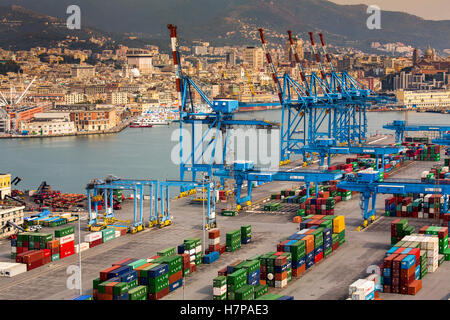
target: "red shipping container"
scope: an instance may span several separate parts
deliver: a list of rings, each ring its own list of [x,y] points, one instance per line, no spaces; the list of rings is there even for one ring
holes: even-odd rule
[[[197,271],[196,270],[196,264],[195,263],[191,263],[190,266],[190,273]]]
[[[113,266],[108,268],[101,271],[100,272],[100,280],[102,281],[106,281],[108,278],[108,273],[113,271],[118,268],[122,266],[118,265],[113,265]]]
[[[287,256],[281,256],[281,255],[275,259],[275,266],[282,266],[286,264],[287,262]]]
[[[217,229],[214,229],[210,230],[208,234],[208,238],[211,239],[219,238],[220,236],[220,230],[216,228]]]
[[[220,255],[226,252],[226,245],[221,245],[220,250],[219,248],[219,253]]]
[[[60,253],[60,257],[61,259],[69,256],[74,254],[75,252],[74,248],[69,248],[64,251],[61,251]]]
[[[24,252],[24,248],[22,247],[17,247],[16,250],[17,255],[18,254]]]
[[[275,275],[275,280],[277,281],[281,281],[285,279],[287,279],[287,271],[285,271],[281,273],[277,273],[273,274]]]
[[[220,244],[215,244],[217,245],[209,245],[208,249],[209,249],[210,252],[217,251],[219,251],[220,247]]]
[[[102,244],[102,239],[100,239],[90,242],[89,243],[89,247],[91,248],[96,246]]]
[[[127,258],[125,259],[124,259],[112,264],[112,266],[121,265],[119,266],[123,265],[126,265],[128,261],[132,260],[132,258]]]
[[[26,253],[23,257],[23,262],[28,264],[39,260],[42,260],[43,256],[43,251],[39,250],[34,250],[29,253]]]
[[[73,241],[71,241],[60,245],[60,252],[63,251],[67,251],[65,250],[70,249],[74,248],[75,242]]]
[[[408,286],[408,290],[407,294],[411,295],[415,295],[422,287],[422,280],[415,280]]]
[[[323,259],[323,252],[322,252],[314,257],[314,262],[316,263]]]
[[[113,290],[114,286],[118,284],[120,282],[109,282],[111,283],[107,283],[105,287],[105,293],[111,295],[113,295]]]
[[[447,235],[448,237],[448,228],[446,227],[441,227],[439,231],[438,230],[438,235],[439,239],[442,239],[446,237]]]
[[[158,300],[162,298],[170,292],[170,291],[169,287],[167,287],[158,292],[154,294],[150,293],[148,295],[149,300]]]
[[[49,249],[44,249],[42,250],[44,254],[44,257],[48,257],[51,256],[51,250]]]
[[[181,270],[180,271],[170,276],[169,277],[169,284],[173,284],[175,282],[179,280],[183,277],[183,274]]]
[[[42,259],[35,261],[31,263],[27,264],[27,271],[37,268],[43,265],[43,263]]]

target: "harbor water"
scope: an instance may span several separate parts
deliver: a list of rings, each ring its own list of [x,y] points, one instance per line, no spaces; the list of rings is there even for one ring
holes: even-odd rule
[[[41,182],[45,181],[56,189],[70,193],[84,193],[85,186],[93,178],[103,178],[111,173],[119,177],[134,179],[179,179],[179,167],[171,161],[172,150],[177,142],[171,140],[172,133],[178,128],[178,124],[173,124],[169,126],[155,126],[151,128],[128,128],[117,134],[46,138],[0,139],[0,172],[24,178],[15,188],[26,190],[37,189]],[[394,132],[382,129],[383,125],[394,120],[405,120],[405,112],[368,112],[368,131],[369,135]],[[423,123],[430,124],[450,124],[450,115],[444,114],[408,112],[408,123],[413,124]],[[239,119],[254,118],[280,122],[280,110],[248,112],[237,115]]]

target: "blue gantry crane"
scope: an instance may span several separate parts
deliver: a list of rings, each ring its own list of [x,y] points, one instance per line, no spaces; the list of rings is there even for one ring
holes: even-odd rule
[[[394,121],[383,126],[384,129],[393,130],[395,131],[395,138],[397,143],[404,141],[404,132],[415,131],[420,131],[437,132],[439,139],[443,139],[443,135],[450,130],[450,125],[430,125],[410,124],[406,124],[406,120],[394,120]]]
[[[150,227],[157,225],[159,226],[157,214],[158,180],[141,180],[121,179],[108,177],[104,180],[95,179],[88,184],[86,188],[87,193],[88,213],[88,227],[98,223],[99,221],[99,214],[97,205],[92,212],[92,198],[98,197],[100,189],[103,191],[104,203],[105,209],[104,207],[105,214],[103,219],[105,224],[113,224],[121,221],[114,217],[114,205],[113,194],[114,190],[130,190],[133,192],[134,208],[133,222],[129,225],[120,225],[129,227],[131,233],[135,233],[144,229],[144,223],[143,218],[144,212],[143,208],[144,200],[144,188],[148,187],[150,196],[150,213],[148,225]],[[139,208],[137,202],[138,194],[139,196]]]
[[[236,182],[236,203],[239,204],[251,202],[252,192],[252,182],[258,182],[287,181],[305,182],[308,196],[309,194],[310,183],[316,183],[316,196],[318,196],[318,183],[342,178],[342,173],[336,173],[328,171],[307,169],[291,171],[267,170],[263,170],[255,169],[253,161],[236,161],[232,166],[228,166],[214,172],[216,176],[226,179],[234,179]],[[242,196],[242,188],[245,182],[247,185],[247,195]]]
[[[197,188],[201,188],[204,192],[206,189],[206,201],[205,224],[206,229],[214,228],[217,226],[215,212],[215,190],[216,186],[214,181],[207,178],[201,182],[173,180],[161,181],[159,185],[160,191],[160,207],[161,209],[160,226],[165,226],[171,224],[173,218],[170,214],[170,187],[182,187],[190,189]]]
[[[180,181],[189,181],[185,174],[189,172],[192,174],[191,181],[197,181],[197,173],[203,172],[209,176],[213,175],[213,169],[219,169],[223,168],[227,153],[227,148],[229,144],[230,132],[231,128],[238,126],[261,128],[272,128],[273,124],[267,121],[253,120],[239,120],[234,117],[239,108],[239,102],[236,100],[226,100],[228,99],[214,100],[210,99],[193,80],[182,72],[180,56],[178,46],[177,27],[169,24],[168,26],[170,33],[173,59],[176,79],[176,83],[180,116],[179,152],[180,170]],[[193,96],[195,92],[198,94],[211,110],[210,112],[198,112],[194,106],[194,101]],[[191,185],[187,184],[180,186],[182,192]],[[190,136],[186,137],[185,128],[190,128]],[[184,150],[187,143],[189,146],[188,150]],[[207,129],[203,133],[203,126]]]
[[[361,193],[361,201],[362,217],[364,221],[363,225],[365,228],[368,224],[369,220],[374,221],[375,219],[375,209],[377,194],[398,194],[402,195],[410,193],[423,194],[441,194],[444,199],[443,213],[450,211],[449,210],[448,199],[450,192],[450,184],[426,182],[423,182],[419,179],[390,179],[382,182],[378,181],[379,178],[378,171],[372,171],[369,170],[360,172],[356,175],[347,175],[345,179],[337,184],[337,187],[340,188],[353,191],[357,191]],[[372,200],[372,206],[370,210],[369,209],[370,200]]]
[[[318,49],[312,32],[309,33],[312,49],[320,70],[320,78],[316,73],[306,74],[297,53],[291,31],[288,31],[289,40],[294,57],[294,68],[298,70],[299,75],[299,82],[292,78],[289,74],[285,73],[281,82],[267,47],[263,29],[259,30],[262,45],[275,87],[282,107],[281,132],[281,164],[288,163],[291,154],[302,155],[306,163],[311,161],[313,152],[319,153],[322,162],[325,155],[332,154],[331,148],[344,145],[349,146],[361,146],[366,142],[367,126],[366,108],[372,104],[389,102],[391,98],[377,95],[344,71],[340,73],[336,72],[331,58],[326,49],[325,42],[321,33],[322,52]],[[330,70],[326,70],[322,62],[320,52],[325,56]],[[326,145],[320,143],[321,138],[327,139],[331,142]],[[321,152],[328,147],[328,153]]]

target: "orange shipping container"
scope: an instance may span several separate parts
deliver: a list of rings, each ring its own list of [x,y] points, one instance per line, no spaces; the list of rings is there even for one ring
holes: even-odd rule
[[[314,251],[314,236],[310,235],[307,235],[301,240],[305,241],[305,246],[306,252],[307,254],[313,251]]]

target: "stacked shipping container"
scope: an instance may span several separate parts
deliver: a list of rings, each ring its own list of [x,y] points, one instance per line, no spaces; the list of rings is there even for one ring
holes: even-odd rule
[[[298,277],[305,271],[329,255],[345,242],[345,221],[343,216],[310,215],[305,217],[304,221],[300,224],[300,231],[282,240],[277,246],[277,251],[253,257],[245,261],[237,261],[218,271],[218,277],[213,280],[213,300],[241,300],[264,299],[269,287],[284,288],[294,277]],[[277,299],[282,297],[270,297],[266,299]]]

